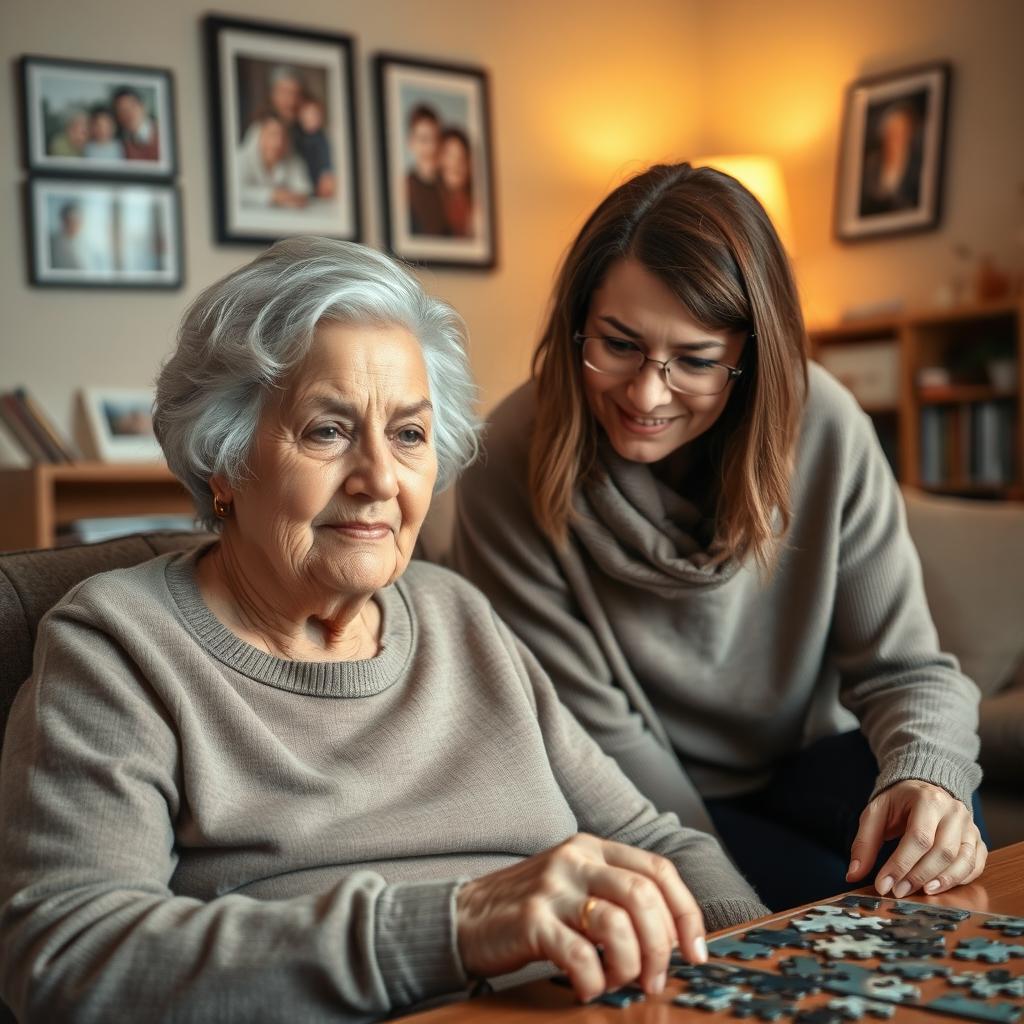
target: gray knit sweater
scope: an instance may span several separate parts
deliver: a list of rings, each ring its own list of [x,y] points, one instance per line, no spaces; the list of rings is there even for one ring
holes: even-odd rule
[[[101,574],[75,587],[41,624],[32,678],[21,689],[9,720],[0,774],[0,992],[23,1021],[311,1021],[373,1018],[467,986],[458,955],[453,913],[458,880],[501,868],[583,830],[659,852],[671,858],[703,907],[709,928],[724,926],[766,912],[710,837],[679,826],[675,816],[657,813],[560,705],[544,673],[472,586],[442,568],[414,563],[400,581],[377,595],[382,611],[381,650],[372,660],[298,663],[269,656],[235,637],[207,609],[196,586],[196,554],[162,557],[134,568]]]
[[[749,564],[710,567],[702,553],[711,532],[700,507],[704,494],[678,494],[660,482],[646,465],[624,461],[605,445],[602,478],[576,492],[577,521],[566,550],[556,551],[539,532],[529,507],[527,459],[534,414],[534,384],[523,386],[496,409],[487,430],[486,455],[460,481],[452,560],[455,568],[482,588],[502,617],[534,653],[577,718],[656,806],[699,828],[712,828],[700,797],[725,797],[752,791],[766,782],[780,759],[816,737],[861,726],[880,764],[876,792],[910,777],[934,783],[967,803],[978,782],[977,689],[940,650],[923,592],[919,562],[907,531],[901,498],[868,419],[848,392],[817,365],[812,365],[792,487],[793,519],[777,566],[768,578]]]

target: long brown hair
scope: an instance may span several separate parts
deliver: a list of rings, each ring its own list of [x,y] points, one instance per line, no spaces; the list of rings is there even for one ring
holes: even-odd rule
[[[572,336],[583,327],[592,295],[614,261],[633,258],[669,286],[696,322],[708,330],[743,330],[752,335],[745,346],[742,376],[736,381],[723,414],[715,425],[716,527],[714,550],[717,560],[750,556],[768,567],[791,520],[790,479],[807,377],[806,334],[790,262],[766,212],[754,196],[733,178],[710,168],[695,169],[684,164],[654,166],[614,190],[594,211],[569,249],[558,276],[548,323],[532,359],[532,374],[537,383],[536,419],[530,447],[529,474],[534,517],[542,530],[557,546],[565,544],[573,514],[573,496],[578,484],[596,471],[597,427],[584,395],[580,358]]]

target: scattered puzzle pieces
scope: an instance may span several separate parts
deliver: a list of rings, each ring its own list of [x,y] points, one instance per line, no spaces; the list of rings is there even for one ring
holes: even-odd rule
[[[642,989],[634,985],[630,985],[614,991],[604,993],[597,998],[596,1002],[601,1004],[623,1009],[635,1003],[644,1001],[645,995]]]
[[[950,985],[968,988],[971,995],[977,998],[986,998],[997,995],[1024,997],[1024,975],[1015,976],[1005,969],[994,969],[989,971],[967,972],[949,977],[948,981]]]
[[[849,930],[865,927],[864,921],[878,921],[884,923],[886,919],[876,918],[868,918],[832,905],[821,905],[810,908],[805,916],[792,919],[790,925],[800,931],[819,932]],[[872,927],[879,928],[880,924]]]
[[[954,930],[958,924],[971,916],[969,911],[929,904],[922,904],[909,901],[895,900],[891,911],[901,915],[906,915],[935,920],[935,927],[940,927],[944,930]]]
[[[956,959],[965,960],[979,960],[989,963],[1005,963],[1011,957],[1024,957],[1024,945],[1012,945],[980,938],[973,938],[958,943],[953,955]]]
[[[749,930],[743,937],[745,941],[759,943],[776,948],[789,947],[806,949],[810,947],[812,940],[797,929],[788,927],[780,929],[760,928]]]
[[[897,947],[882,937],[871,935],[856,937],[849,935],[839,935],[824,939],[819,939],[813,943],[814,950],[827,955],[834,960],[840,960],[851,958],[860,960],[889,955],[900,952]]]
[[[866,1014],[879,1018],[887,1019],[892,1017],[895,1011],[895,1004],[867,999],[856,996],[845,996],[832,999],[828,1002],[827,1007],[832,1010],[836,1010],[847,1020],[859,1020]]]
[[[792,1016],[797,1010],[796,1004],[784,998],[775,996],[755,996],[746,1000],[735,1002],[732,1006],[732,1016],[744,1019],[756,1017],[762,1021],[777,1021],[783,1016]]]
[[[847,994],[900,1003],[918,1000],[920,996],[920,990],[915,986],[892,977],[879,975],[870,969],[847,962],[831,962],[825,975],[821,981],[821,986],[828,991],[837,994]]]
[[[1012,1024],[1021,1016],[1022,1007],[1007,1003],[982,1002],[958,996],[946,996],[922,1005],[924,1009],[981,1022],[996,1022],[996,1024]]]

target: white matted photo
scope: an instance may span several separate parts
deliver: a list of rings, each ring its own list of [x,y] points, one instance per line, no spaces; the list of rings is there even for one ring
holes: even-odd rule
[[[489,268],[496,266],[495,202],[487,73],[481,68],[442,64],[383,54],[376,59],[381,154],[385,177],[385,222],[388,249],[403,259],[432,265]]]
[[[361,233],[354,93],[353,46],[349,37],[259,22],[249,22],[210,16],[205,21],[214,117],[214,156],[218,239],[223,242],[263,243],[294,235],[310,233],[357,241]]]
[[[840,150],[836,205],[836,236],[844,242],[881,236],[937,228],[942,206],[943,167],[950,77],[950,65],[941,63],[856,81],[848,89]]]
[[[162,461],[163,455],[153,431],[152,412],[154,397],[152,389],[88,388],[79,390],[79,400],[88,432],[87,445],[98,460],[110,462]]]
[[[173,80],[171,72],[165,69],[25,56],[21,60],[26,165],[34,172],[142,178],[172,178],[177,164]]]
[[[173,185],[32,178],[28,185],[30,262],[31,280],[35,285],[99,287],[142,287],[175,288],[182,284],[182,248],[179,197]]]

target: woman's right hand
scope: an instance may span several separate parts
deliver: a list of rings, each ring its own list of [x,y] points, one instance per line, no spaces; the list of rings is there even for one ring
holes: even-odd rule
[[[463,884],[457,895],[457,937],[464,970],[473,977],[488,977],[513,971],[533,961],[550,960],[567,974],[580,1001],[587,1001],[605,992],[636,980],[649,995],[664,989],[672,949],[677,946],[688,961],[700,964],[707,959],[702,912],[671,862],[657,854],[580,833],[553,848],[509,867]]]

